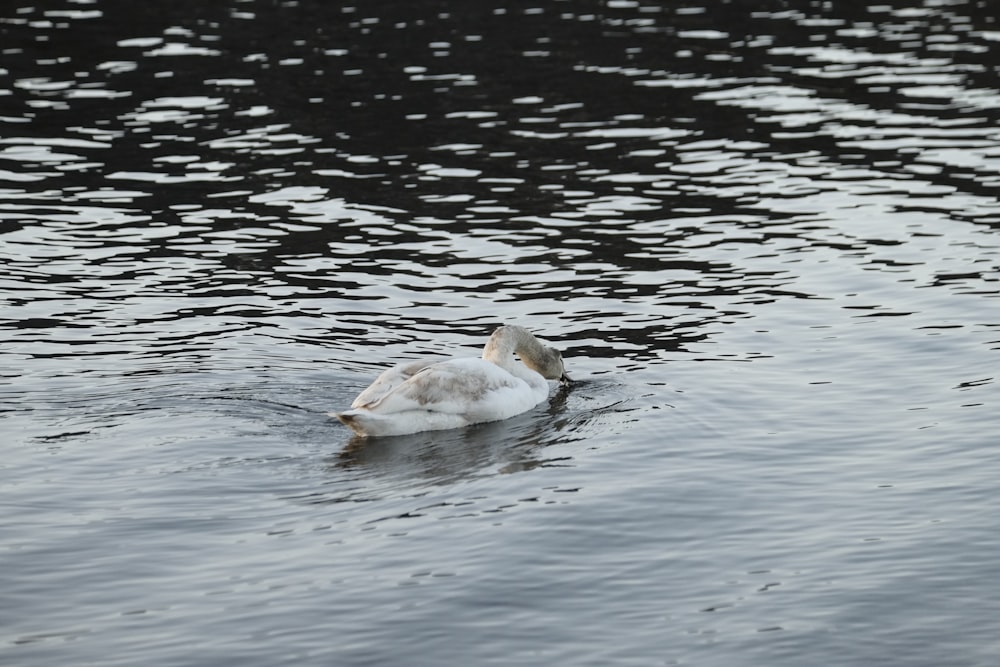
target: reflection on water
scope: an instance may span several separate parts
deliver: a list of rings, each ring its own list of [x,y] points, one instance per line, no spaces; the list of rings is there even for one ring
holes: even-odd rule
[[[365,8],[293,2],[278,8],[250,2],[228,11],[189,6],[138,22],[125,7],[47,10],[25,7],[5,22],[11,38],[8,90],[17,102],[2,143],[10,188],[4,191],[5,248],[19,297],[12,314],[26,329],[62,327],[89,344],[108,326],[165,341],[164,322],[202,340],[250,329],[272,336],[350,338],[365,333],[375,342],[400,343],[400,331],[483,318],[523,317],[574,341],[585,337],[580,324],[614,320],[614,331],[598,328],[605,343],[628,346],[639,362],[697,345],[721,324],[780,297],[829,298],[823,286],[805,286],[797,264],[835,262],[904,274],[916,287],[994,282],[995,174],[995,92],[970,83],[992,71],[989,58],[995,34],[973,16],[941,8],[793,11],[707,12],[704,7],[666,8],[613,2],[598,13],[488,8],[386,19]],[[954,245],[941,226],[960,219],[988,236]],[[101,48],[79,54],[74,45],[99,35]],[[104,32],[128,18],[128,36]],[[32,46],[45,34],[48,57]]]
[[[794,664],[835,651],[851,663],[988,664],[995,654],[995,605],[980,585],[995,576],[995,448],[1000,279],[1000,92],[997,21],[972,0],[873,3],[571,1],[519,7],[500,3],[175,2],[154,11],[116,0],[60,0],[0,8],[0,428],[8,444],[0,487],[12,524],[0,540],[8,611],[0,613],[0,640],[20,664],[216,662],[387,664],[482,663],[501,655],[526,664],[652,662]],[[374,373],[391,363],[429,354],[473,354],[496,324],[522,323],[563,349],[571,376],[588,380],[516,420],[439,434],[359,442],[324,414],[348,402]]]
[[[531,450],[542,446],[540,429],[552,430],[542,415],[533,413],[518,419],[472,427],[443,434],[439,437],[427,434],[404,437],[369,439],[354,437],[337,456],[335,465],[348,468],[360,468],[377,477],[394,476],[404,479],[419,478],[445,484],[461,479],[473,472],[495,473],[491,465],[501,460],[515,460],[517,466],[534,467],[543,464],[531,455]]]

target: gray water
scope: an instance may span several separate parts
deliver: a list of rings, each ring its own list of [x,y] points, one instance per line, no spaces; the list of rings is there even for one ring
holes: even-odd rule
[[[1000,334],[1000,26],[982,3],[951,0],[871,3],[765,2],[336,3],[316,0],[142,3],[101,0],[8,2],[0,12],[0,435],[0,662],[6,665],[995,665],[1000,654],[1000,402],[997,387]],[[562,350],[577,384],[512,420],[447,432],[361,441],[330,417],[387,365],[427,354],[473,354],[502,322],[523,324]]]

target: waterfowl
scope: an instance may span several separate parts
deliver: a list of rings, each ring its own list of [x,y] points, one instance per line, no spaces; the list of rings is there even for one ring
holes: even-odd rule
[[[360,436],[386,436],[455,428],[478,423],[507,419],[530,409],[546,399],[549,393],[548,380],[569,381],[560,351],[545,345],[523,326],[505,325],[496,329],[487,341],[481,357],[455,358],[438,361],[424,360],[400,364],[385,371],[351,403],[351,409],[332,414]]]

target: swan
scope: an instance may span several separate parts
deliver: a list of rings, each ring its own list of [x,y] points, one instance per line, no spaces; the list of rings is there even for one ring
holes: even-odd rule
[[[546,399],[549,393],[548,379],[569,382],[560,351],[545,345],[523,326],[505,325],[496,329],[487,341],[481,357],[454,358],[443,360],[421,360],[400,364],[385,371],[353,401],[349,410],[332,414],[360,436],[386,436],[455,428],[478,423],[507,419],[530,409]]]

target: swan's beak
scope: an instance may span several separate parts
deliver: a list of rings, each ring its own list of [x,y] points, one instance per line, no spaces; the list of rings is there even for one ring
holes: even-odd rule
[[[564,386],[570,385],[573,381],[568,375],[564,370],[559,380],[560,384]]]

